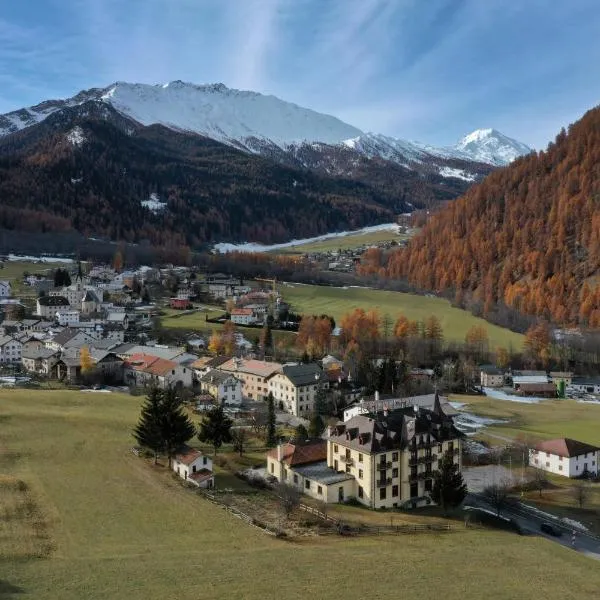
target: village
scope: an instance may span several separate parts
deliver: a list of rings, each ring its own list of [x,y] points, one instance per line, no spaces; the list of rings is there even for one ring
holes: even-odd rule
[[[240,457],[246,446],[264,448],[261,461],[253,466],[233,465],[230,473],[258,486],[276,490],[283,484],[297,491],[295,503],[324,516],[326,504],[356,503],[370,509],[404,510],[431,506],[436,475],[447,455],[458,474],[473,461],[474,448],[481,464],[481,445],[469,439],[476,430],[437,389],[445,383],[437,369],[414,365],[406,373],[410,394],[370,392],[353,377],[354,364],[335,351],[339,327],[332,328],[332,353],[322,356],[274,355],[273,331],[281,330],[296,335],[300,318],[280,294],[274,279],[245,280],[225,274],[198,274],[186,267],[115,269],[107,265],[86,267],[79,263],[48,271],[48,276],[26,275],[18,282],[0,281],[4,317],[1,327],[0,352],[1,380],[5,386],[55,386],[99,392],[123,391],[137,395],[175,390],[189,414],[206,419],[218,412],[235,431],[255,432],[239,442]],[[491,397],[520,399],[565,398],[595,401],[600,393],[600,380],[567,372],[501,369],[491,364],[480,364],[469,385],[474,392]],[[527,450],[526,466],[568,477],[597,476],[600,448],[566,438],[533,443]],[[188,485],[214,493],[223,487],[210,455],[183,443],[171,462],[171,469]],[[204,314],[204,325],[212,334],[186,334],[175,343],[158,343],[156,320],[165,310],[174,315]],[[274,429],[269,440],[265,436],[271,418]],[[204,306],[221,307],[220,311],[202,312]],[[385,370],[385,359],[377,359],[376,366]],[[479,498],[479,510],[488,505]]]

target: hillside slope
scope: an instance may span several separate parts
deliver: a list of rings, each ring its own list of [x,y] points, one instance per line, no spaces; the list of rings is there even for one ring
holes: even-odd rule
[[[469,293],[488,308],[498,300],[526,314],[538,315],[559,323],[572,323],[600,327],[600,184],[600,108],[595,108],[570,127],[568,133],[563,130],[544,152],[523,157],[507,167],[496,171],[433,217],[405,251],[400,251],[390,256],[384,269],[389,277],[407,276],[411,282],[423,288],[439,290],[455,289],[459,298]]]

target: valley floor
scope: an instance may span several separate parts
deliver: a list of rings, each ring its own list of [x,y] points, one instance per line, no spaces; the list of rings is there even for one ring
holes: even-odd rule
[[[70,391],[0,390],[0,486],[4,507],[13,506],[0,513],[0,598],[71,599],[139,599],[306,598],[307,593],[323,599],[338,598],[390,597],[398,594],[418,600],[441,596],[448,600],[492,599],[595,598],[600,584],[600,572],[588,558],[540,538],[479,529],[461,530],[444,534],[343,538],[339,536],[287,542],[267,536],[186,490],[171,477],[131,453],[131,430],[138,417],[141,398],[118,394],[88,394]]]

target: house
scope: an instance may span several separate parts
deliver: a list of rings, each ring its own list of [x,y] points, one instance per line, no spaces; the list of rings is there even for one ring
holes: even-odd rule
[[[293,443],[281,444],[267,453],[267,475],[295,487],[304,494],[327,503],[343,502],[346,498],[356,497],[356,484],[353,476],[344,472],[338,472],[329,467],[327,463],[327,441],[319,439],[300,443]]]
[[[231,312],[231,321],[236,324],[241,325],[249,325],[254,324],[257,320],[251,308],[234,308]]]
[[[545,371],[516,371],[512,373],[513,390],[518,391],[522,384],[546,384],[551,381]]]
[[[60,380],[65,380],[71,383],[78,381],[81,374],[81,363],[78,355],[61,354],[61,355],[52,366],[50,372],[50,377]]]
[[[212,460],[201,452],[184,446],[173,458],[172,463],[172,469],[180,477],[186,481],[198,487],[205,488],[210,488],[214,487],[214,478]]]
[[[23,367],[27,372],[48,376],[51,374],[52,368],[58,360],[60,352],[47,348],[32,348],[23,350],[21,359]]]
[[[223,371],[227,371],[233,374],[243,382],[242,390],[242,394],[244,398],[263,400],[268,396],[269,390],[269,386],[268,382],[269,378],[280,370],[282,365],[279,363],[247,359],[232,358],[222,364],[219,368]]]
[[[573,372],[551,371],[550,376],[551,381],[556,385],[563,381],[566,386],[571,384],[573,377]]]
[[[18,364],[21,363],[22,343],[17,339],[11,336],[5,335],[0,337],[0,363]]]
[[[58,324],[62,326],[68,326],[79,323],[80,314],[78,310],[68,309],[60,309],[55,314]]]
[[[97,372],[101,373],[104,379],[114,382],[121,382],[123,378],[124,361],[113,352],[107,351],[91,347],[89,350],[91,358]]]
[[[600,456],[600,448],[586,443],[567,438],[559,438],[541,442],[529,451],[529,465],[559,475],[567,477],[577,477],[587,473],[595,475],[599,472],[598,463]]]
[[[5,298],[10,297],[12,294],[11,285],[10,281],[6,280],[0,280],[0,297]]]
[[[305,364],[283,365],[279,372],[272,375],[269,379],[269,391],[273,393],[274,399],[281,409],[295,416],[303,416],[310,415],[315,409],[315,402],[319,388],[326,388],[330,385],[324,376],[320,366],[315,363]]]
[[[518,389],[518,395],[551,398],[557,398],[557,386],[553,383],[520,383]]]
[[[569,386],[569,391],[573,391],[581,393],[594,394],[600,394],[600,377],[574,377],[571,382]]]
[[[172,347],[164,345],[157,345],[147,346],[131,343],[125,343],[113,349],[116,354],[125,360],[129,357],[138,354],[149,354],[153,356],[163,358],[167,360],[173,360],[178,356],[184,353],[184,348],[178,347]]]
[[[370,508],[412,507],[431,503],[430,495],[433,485],[434,474],[443,455],[449,452],[460,469],[462,435],[453,425],[452,418],[444,414],[438,401],[433,410],[407,408],[359,415],[328,429],[327,439],[298,444],[282,444],[267,454],[267,474],[296,487],[304,493],[327,503],[343,502],[351,498]]]
[[[170,308],[180,310],[185,310],[189,309],[193,306],[191,302],[188,297],[170,297],[169,304]]]
[[[480,365],[480,385],[483,387],[502,387],[504,384],[504,371],[492,365]]]
[[[46,341],[45,346],[56,351],[64,351],[68,348],[80,348],[85,345],[91,345],[95,339],[85,332],[74,328],[66,328],[53,336],[52,339]]]
[[[463,435],[454,426],[452,417],[444,413],[438,397],[432,410],[412,407],[359,415],[328,430],[328,442],[327,463],[335,472],[340,471],[353,476],[356,484],[354,497],[361,503],[372,508],[389,508],[399,506],[414,506],[431,503],[430,495],[433,485],[433,476],[443,456],[448,452],[452,454],[456,463],[461,468],[461,448]]]
[[[130,319],[126,312],[109,312],[106,316],[105,321],[110,324],[118,324],[122,326],[126,331],[128,328]]]
[[[215,398],[219,403],[229,405],[235,405],[239,406],[242,402],[242,381],[237,378],[228,372],[217,370],[211,370],[200,378],[200,385],[202,391],[209,394]]]
[[[213,369],[218,369],[222,365],[232,360],[228,357],[222,356],[212,357],[204,356],[206,357],[201,357],[195,360],[190,366],[194,371],[198,379]]]
[[[98,293],[88,289],[83,296],[81,300],[81,312],[83,315],[87,315],[98,312],[100,308],[102,302],[100,298],[98,297]]]
[[[70,308],[69,302],[66,297],[59,295],[43,296],[37,299],[36,304],[36,315],[49,320],[54,320],[57,310]]]
[[[180,387],[190,387],[192,383],[192,370],[173,361],[148,354],[135,354],[125,360],[124,371],[125,384],[139,386],[155,385],[164,389],[171,386]]]

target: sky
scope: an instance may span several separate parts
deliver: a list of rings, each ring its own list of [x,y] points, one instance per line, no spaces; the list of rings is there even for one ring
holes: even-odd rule
[[[34,0],[19,1],[0,1],[0,114],[52,98],[64,98],[91,87],[104,87],[116,81],[162,83],[178,79],[200,84],[221,82],[231,87],[272,94],[305,107],[336,116],[360,129],[440,145],[451,144],[473,129],[493,127],[540,150],[564,127],[600,102],[600,6],[597,0]]]

